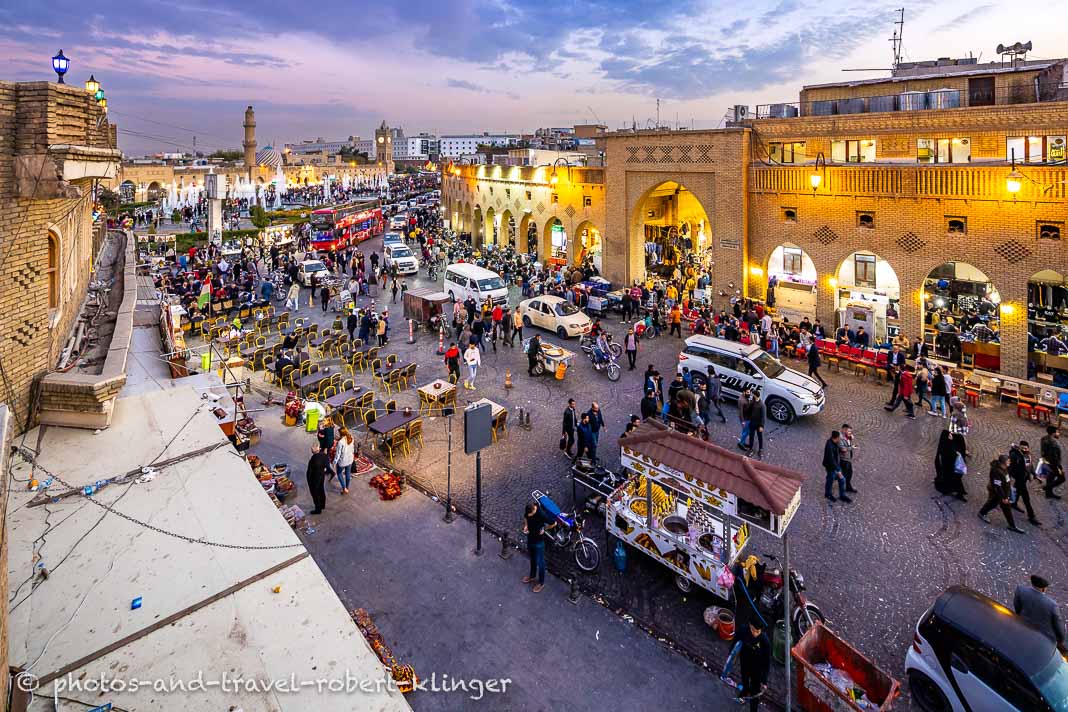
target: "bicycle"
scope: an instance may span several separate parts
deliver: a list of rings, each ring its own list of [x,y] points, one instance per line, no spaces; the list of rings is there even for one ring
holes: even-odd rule
[[[549,495],[535,489],[530,495],[547,516],[552,517],[557,525],[551,529],[545,529],[546,540],[561,548],[570,549],[573,553],[576,564],[580,569],[586,572],[594,571],[598,566],[600,561],[600,552],[596,542],[583,534],[583,516],[576,511],[568,513],[562,511]]]

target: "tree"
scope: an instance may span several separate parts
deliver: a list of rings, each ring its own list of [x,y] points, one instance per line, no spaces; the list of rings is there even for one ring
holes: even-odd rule
[[[243,158],[243,152],[236,150],[226,150],[220,149],[209,155],[209,158],[217,159],[221,159],[225,161],[236,161]]]
[[[107,214],[112,215],[117,215],[121,200],[117,193],[107,188],[101,187],[97,194],[97,199],[104,208]]]
[[[254,226],[259,229],[263,229],[270,225],[271,221],[263,207],[254,204],[250,211],[250,219]]]

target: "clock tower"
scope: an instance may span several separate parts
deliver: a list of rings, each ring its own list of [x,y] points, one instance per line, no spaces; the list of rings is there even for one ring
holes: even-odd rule
[[[376,154],[375,161],[386,170],[387,174],[392,174],[394,170],[392,136],[392,132],[383,120],[380,127],[375,130],[375,146]]]

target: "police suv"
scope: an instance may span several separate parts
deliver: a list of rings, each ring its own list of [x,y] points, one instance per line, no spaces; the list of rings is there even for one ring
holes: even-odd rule
[[[780,423],[789,423],[797,417],[818,414],[825,404],[825,394],[818,381],[785,366],[777,359],[759,347],[707,336],[693,336],[686,339],[684,350],[679,354],[678,373],[685,367],[689,369],[695,382],[706,380],[709,366],[721,377],[722,391],[724,398],[738,399],[745,386],[760,393],[770,419]]]

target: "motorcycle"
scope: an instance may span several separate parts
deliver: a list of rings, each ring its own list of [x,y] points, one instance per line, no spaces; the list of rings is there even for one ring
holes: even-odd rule
[[[763,554],[771,563],[757,562],[756,567],[756,579],[747,586],[751,597],[760,613],[768,620],[779,620],[783,611],[783,574],[777,558],[771,554]],[[803,575],[795,569],[791,569],[789,579],[790,592],[792,597],[792,630],[795,642],[818,621],[822,623],[826,620],[820,608],[806,598]]]
[[[595,370],[599,371],[603,370],[607,372],[609,380],[613,382],[618,381],[621,375],[621,368],[616,361],[618,359],[611,350],[604,354],[603,359],[598,359],[594,343],[580,344],[580,348],[587,357],[593,363]]]
[[[609,350],[616,359],[622,358],[623,353],[623,349],[621,345],[613,341],[610,334],[606,334]],[[580,336],[579,343],[580,347],[588,347],[592,348],[596,342],[596,338],[587,333]]]

